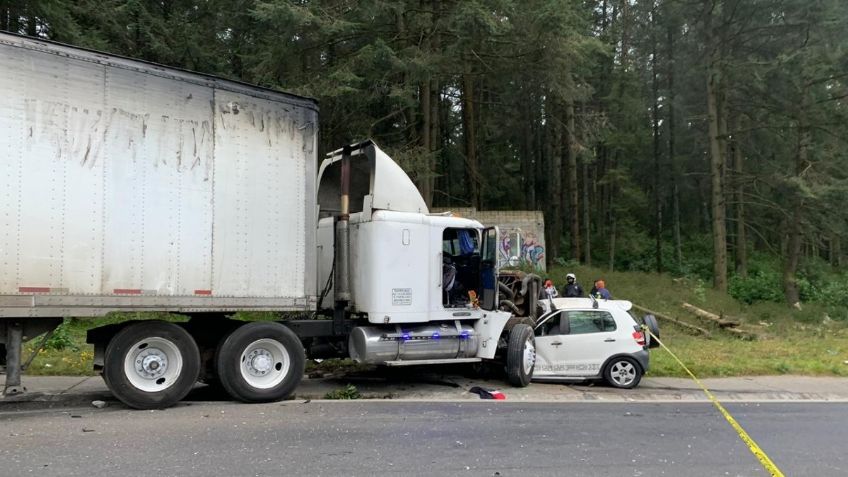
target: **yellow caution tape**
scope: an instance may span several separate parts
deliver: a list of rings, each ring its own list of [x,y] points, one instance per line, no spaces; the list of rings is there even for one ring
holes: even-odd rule
[[[701,381],[697,378],[675,354],[645,326],[643,326],[644,331],[650,334],[651,338],[656,340],[674,359],[698,385],[703,391],[711,402],[715,406],[737,433],[742,441],[747,445],[751,453],[758,459],[765,470],[773,477],[784,477],[784,475],[768,456],[748,434]]]

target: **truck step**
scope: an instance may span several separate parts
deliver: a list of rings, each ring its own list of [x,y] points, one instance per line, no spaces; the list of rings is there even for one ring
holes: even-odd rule
[[[387,366],[400,366],[423,365],[446,364],[457,364],[468,363],[481,362],[482,358],[459,358],[455,359],[440,359],[418,360],[407,360],[387,361],[383,363]]]

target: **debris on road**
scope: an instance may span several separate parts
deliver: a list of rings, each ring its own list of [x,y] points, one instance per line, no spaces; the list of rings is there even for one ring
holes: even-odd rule
[[[506,400],[506,396],[502,392],[498,390],[489,390],[482,388],[478,386],[474,386],[468,391],[479,395],[481,399]]]

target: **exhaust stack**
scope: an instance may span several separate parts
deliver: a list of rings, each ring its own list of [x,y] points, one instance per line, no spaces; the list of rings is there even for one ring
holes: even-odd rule
[[[334,288],[335,295],[334,320],[334,330],[336,334],[343,334],[345,310],[351,299],[350,284],[349,261],[350,236],[349,227],[350,201],[350,162],[351,150],[350,146],[345,146],[342,152],[340,182],[340,213],[336,219],[335,230],[335,265]]]

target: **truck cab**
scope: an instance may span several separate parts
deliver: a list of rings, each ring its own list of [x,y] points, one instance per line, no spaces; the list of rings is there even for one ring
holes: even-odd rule
[[[349,311],[365,315],[369,322],[383,324],[410,323],[482,317],[483,312],[497,310],[497,285],[496,228],[485,228],[477,221],[445,214],[431,214],[415,186],[402,169],[374,144],[368,141],[354,147],[351,156],[351,175],[349,223],[350,231],[350,289]],[[334,228],[338,214],[339,176],[337,169],[340,159],[338,151],[324,161],[319,172],[318,281],[318,295],[330,296],[335,290],[331,277],[336,257],[332,252],[336,246]]]
[[[325,309],[338,300],[329,299],[338,295],[340,257],[337,251],[348,243],[349,293],[344,304],[347,314],[359,320],[348,341],[349,356],[358,361],[391,366],[400,366],[409,364],[471,362],[495,358],[499,343],[504,346],[503,332],[512,314],[499,310],[496,251],[497,231],[494,227],[487,228],[476,221],[447,214],[431,214],[414,184],[397,164],[370,140],[329,154],[319,169],[318,193],[319,215],[317,241],[319,297],[320,307]],[[339,218],[346,215],[348,219],[349,238],[342,238],[337,234]],[[342,193],[344,175],[349,182],[347,200]],[[349,154],[349,172],[345,172],[342,163],[344,154]],[[346,199],[348,203],[347,215],[342,210]]]

